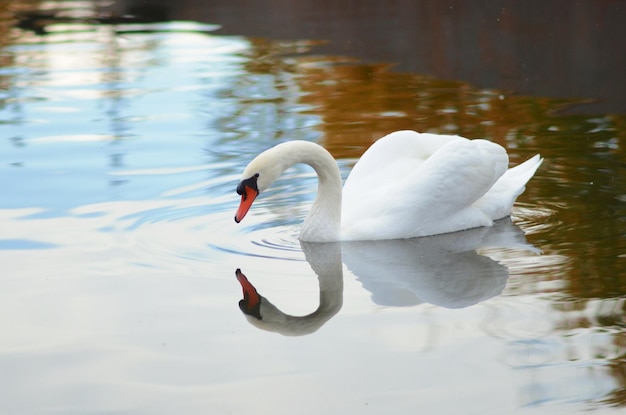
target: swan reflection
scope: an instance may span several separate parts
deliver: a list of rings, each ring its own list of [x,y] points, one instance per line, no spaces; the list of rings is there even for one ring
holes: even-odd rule
[[[341,309],[343,301],[343,278],[341,256],[341,249],[338,243],[310,243],[300,242],[307,261],[319,279],[319,305],[316,310],[306,316],[295,316],[284,313],[275,306],[267,299],[258,293],[254,287],[240,270],[236,270],[236,276],[242,287],[244,298],[239,302],[239,306],[249,322],[260,329],[271,331],[290,336],[296,336],[314,333]]]
[[[507,218],[497,222],[491,227],[433,236],[401,240],[324,243],[301,243],[305,258],[319,279],[320,296],[318,309],[306,316],[294,316],[284,313],[259,293],[240,270],[235,271],[242,288],[244,298],[238,303],[249,322],[259,328],[287,335],[303,335],[315,332],[342,308],[343,288],[342,259],[346,266],[372,295],[372,299],[376,304],[388,306],[406,306],[427,303],[448,308],[463,308],[484,301],[501,293],[506,284],[509,274],[506,266],[478,252],[486,248],[508,248],[529,250],[538,253],[537,249],[527,243],[521,229]]]
[[[500,294],[505,286],[509,275],[507,266],[479,253],[480,249],[493,248],[509,248],[529,250],[538,253],[538,250],[526,242],[523,231],[508,218],[496,222],[492,227],[476,228],[464,231],[426,237],[401,240],[362,242],[347,242],[342,245],[343,261],[361,283],[365,289],[372,293],[372,300],[377,304],[387,306],[408,306],[427,303],[448,308],[461,308],[470,306]]]

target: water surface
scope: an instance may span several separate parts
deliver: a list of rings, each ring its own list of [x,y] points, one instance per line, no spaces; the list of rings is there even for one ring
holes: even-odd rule
[[[3,391],[2,412],[11,413],[356,413],[463,413],[497,414],[618,413],[625,402],[626,210],[625,116],[612,114],[564,115],[556,110],[570,103],[562,99],[518,96],[413,74],[391,72],[386,64],[364,64],[348,57],[317,55],[315,41],[279,41],[216,34],[218,26],[188,22],[149,24],[98,24],[70,19],[49,20],[41,32],[17,27],[11,10],[4,10],[0,76],[0,263],[0,385]],[[322,249],[299,244],[296,233],[317,189],[314,173],[301,165],[292,169],[259,200],[241,225],[232,220],[238,201],[234,189],[245,164],[261,150],[288,139],[316,141],[334,153],[344,175],[372,142],[392,130],[405,129],[487,138],[508,147],[512,165],[540,152],[546,161],[515,206],[512,218],[492,228],[403,242],[332,244]],[[243,293],[234,275],[237,267],[278,310],[276,319],[251,325],[236,306]],[[89,3],[76,2],[64,12],[68,16],[89,14]]]

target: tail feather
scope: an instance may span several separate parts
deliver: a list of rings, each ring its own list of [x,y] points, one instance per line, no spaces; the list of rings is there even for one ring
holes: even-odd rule
[[[474,203],[474,206],[480,209],[489,217],[493,220],[496,220],[508,216],[517,197],[524,192],[526,183],[531,179],[544,160],[538,154],[515,167],[508,169],[484,196]]]

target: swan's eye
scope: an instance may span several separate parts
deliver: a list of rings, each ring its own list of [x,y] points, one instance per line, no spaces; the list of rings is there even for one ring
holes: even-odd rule
[[[243,196],[244,200],[246,200],[247,196],[245,189],[247,187],[251,188],[253,190],[258,194],[259,192],[257,184],[257,180],[259,176],[258,172],[255,175],[247,179],[241,181],[237,187],[236,191],[239,195]]]

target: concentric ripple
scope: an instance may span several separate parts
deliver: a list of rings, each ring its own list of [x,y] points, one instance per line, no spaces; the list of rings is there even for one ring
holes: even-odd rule
[[[217,251],[244,256],[296,261],[305,261],[298,238],[299,225],[289,224],[284,224],[272,219],[271,214],[257,215],[254,219],[250,219],[251,224],[247,225],[234,223],[232,212],[221,212],[210,215],[211,227],[218,238],[213,238],[208,242],[208,246]]]

